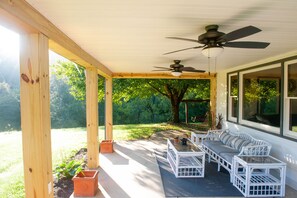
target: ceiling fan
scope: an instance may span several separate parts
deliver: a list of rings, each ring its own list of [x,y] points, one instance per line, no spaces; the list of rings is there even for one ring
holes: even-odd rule
[[[167,37],[165,38],[174,39],[195,42],[201,44],[200,46],[197,46],[178,50],[169,52],[164,54],[164,55],[178,52],[187,50],[194,49],[202,48],[202,54],[208,57],[215,57],[221,53],[225,47],[241,48],[252,49],[263,49],[267,47],[270,43],[265,42],[245,41],[240,41],[230,42],[232,41],[246,37],[262,31],[258,28],[253,26],[247,26],[233,31],[226,34],[218,31],[219,25],[209,25],[205,27],[206,32],[198,36],[198,40],[194,39],[183,38],[177,37]]]
[[[194,72],[203,73],[206,71],[202,70],[196,70],[195,68],[191,67],[184,67],[184,65],[180,64],[181,60],[174,60],[174,64],[172,64],[171,63],[170,68],[164,67],[160,67],[156,66],[154,67],[158,69],[156,70],[152,70],[155,71],[171,71],[171,73],[172,75],[177,77],[181,75],[183,71],[184,72]]]

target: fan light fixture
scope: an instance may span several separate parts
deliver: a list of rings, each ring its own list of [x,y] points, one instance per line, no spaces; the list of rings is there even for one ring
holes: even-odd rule
[[[222,53],[224,49],[223,47],[219,46],[215,47],[206,47],[201,50],[203,51],[201,51],[204,56],[209,57],[211,58],[216,57]]]
[[[182,72],[178,71],[172,71],[171,74],[176,77],[177,77],[181,76]]]

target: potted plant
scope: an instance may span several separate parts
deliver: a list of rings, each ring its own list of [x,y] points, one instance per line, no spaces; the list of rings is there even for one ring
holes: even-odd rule
[[[103,153],[112,153],[113,151],[113,140],[102,140],[100,144],[100,152]]]
[[[98,188],[98,171],[96,170],[84,170],[85,164],[83,161],[74,159],[69,161],[65,161],[57,166],[55,170],[58,179],[63,178],[69,179],[73,178],[72,179],[74,186],[74,196],[85,197],[91,197],[96,195]]]
[[[218,129],[222,129],[223,117],[221,113],[219,113],[217,117],[217,122],[218,120],[216,127]]]
[[[182,139],[181,138],[182,145],[187,145],[188,137],[188,135],[187,134],[183,134]]]
[[[92,197],[96,195],[98,188],[98,171],[96,170],[82,170],[76,174],[73,178],[74,188],[74,196],[81,197]]]
[[[179,137],[177,136],[175,137],[174,138],[174,143],[177,143],[175,144],[179,143]]]

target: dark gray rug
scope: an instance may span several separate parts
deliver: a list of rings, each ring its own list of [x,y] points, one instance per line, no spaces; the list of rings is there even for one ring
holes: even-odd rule
[[[206,162],[205,167],[205,178],[176,178],[166,158],[166,152],[160,152],[155,152],[157,159],[162,179],[165,195],[167,197],[218,197],[222,196],[235,197],[242,197],[242,195],[230,182],[230,178],[229,173],[225,172],[217,172],[217,164],[211,163]]]

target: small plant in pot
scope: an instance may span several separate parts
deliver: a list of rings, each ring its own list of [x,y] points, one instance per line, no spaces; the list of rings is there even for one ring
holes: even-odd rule
[[[54,171],[58,179],[63,178],[69,179],[73,178],[76,174],[82,171],[84,166],[85,166],[83,162],[84,161],[72,160],[70,161],[64,161],[56,167]]]
[[[73,182],[74,188],[74,196],[79,197],[92,197],[96,195],[98,188],[98,171],[96,170],[84,170],[85,165],[83,161],[73,160],[69,161],[65,161],[57,166],[55,170],[55,173],[58,179],[62,178],[71,179],[71,177]]]
[[[179,136],[175,136],[177,137],[174,137],[174,143],[176,143],[176,145],[179,141]]]
[[[183,145],[187,145],[188,137],[188,135],[186,134],[184,134],[181,140],[182,144]]]
[[[74,176],[72,180],[73,180],[74,186],[74,196],[81,197],[93,197],[97,194],[98,188],[98,171],[96,170],[82,170]]]
[[[223,117],[221,113],[219,113],[217,117],[217,123],[216,128],[218,129],[222,129],[223,119]]]

